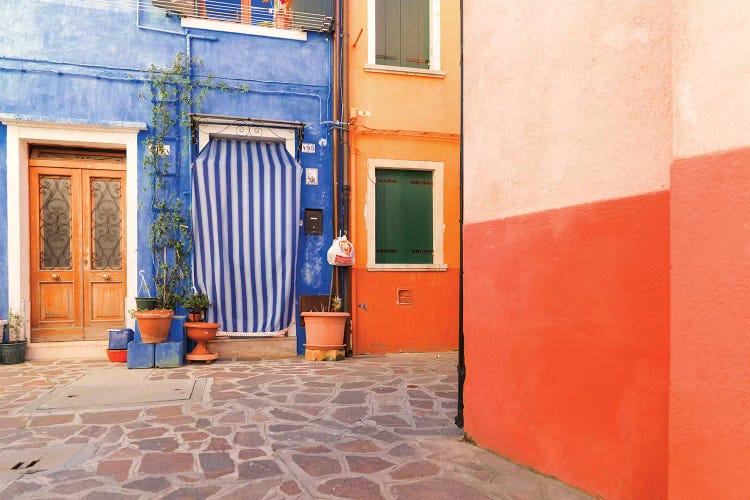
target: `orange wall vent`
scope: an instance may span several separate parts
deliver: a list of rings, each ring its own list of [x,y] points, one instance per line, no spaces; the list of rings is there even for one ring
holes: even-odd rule
[[[397,305],[413,305],[413,290],[409,288],[398,288],[397,291]]]

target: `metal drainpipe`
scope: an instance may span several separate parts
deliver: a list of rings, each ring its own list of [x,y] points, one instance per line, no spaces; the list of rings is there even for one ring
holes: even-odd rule
[[[341,30],[340,21],[340,4],[341,0],[335,0],[335,15],[334,31],[332,69],[332,120],[334,124],[332,127],[332,175],[333,179],[332,183],[333,195],[333,238],[338,237],[341,228],[340,219],[340,182],[339,178],[340,174],[340,135],[338,127],[335,123],[339,122],[340,96],[340,34]],[[333,289],[335,294],[340,294],[339,279],[339,274],[335,268],[333,271],[334,281]]]
[[[463,47],[463,0],[460,0],[459,6],[460,12],[460,128],[460,162],[459,166],[460,178],[459,184],[460,196],[460,211],[459,222],[460,228],[459,239],[459,323],[458,342],[459,346],[457,371],[458,377],[457,414],[455,418],[455,424],[460,428],[464,428],[464,409],[463,392],[466,375],[466,370],[464,344],[464,318],[463,314],[464,292],[463,230],[464,212],[464,143],[463,139],[464,125],[464,70]]]
[[[351,241],[350,229],[351,205],[351,188],[349,152],[350,148],[350,135],[348,125],[342,128],[343,145],[342,150],[342,173],[343,177],[342,196],[343,200],[342,207],[343,212],[342,217],[343,230]],[[342,50],[342,61],[341,68],[342,92],[341,120],[348,122],[349,110],[349,82],[348,59],[349,55],[348,28],[348,0],[343,0],[342,5],[341,19],[342,31],[341,42]],[[352,286],[352,269],[349,267],[344,269],[343,296],[343,309],[353,315]],[[347,346],[353,350],[353,339],[354,331],[350,322],[350,341]]]
[[[213,42],[218,41],[217,37],[198,35],[194,35],[187,29],[185,34],[186,42],[186,54],[190,81],[193,77],[191,41],[195,39],[200,40],[212,41]],[[187,149],[188,151],[188,168],[191,168],[193,160],[193,146],[189,142],[193,139],[189,130],[188,133],[188,145]],[[192,115],[192,104],[188,112]],[[192,101],[192,95],[191,97],[191,103]]]

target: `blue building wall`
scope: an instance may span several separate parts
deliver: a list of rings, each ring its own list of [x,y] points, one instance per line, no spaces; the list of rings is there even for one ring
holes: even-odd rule
[[[330,271],[324,256],[332,235],[332,189],[330,129],[320,123],[330,120],[331,41],[325,34],[309,33],[306,41],[193,29],[184,31],[179,18],[151,8],[150,1],[128,2],[116,7],[104,2],[96,8],[92,2],[71,0],[32,2],[25,0],[3,0],[3,28],[0,32],[0,112],[51,122],[74,122],[96,124],[115,122],[150,122],[150,99],[141,98],[149,65],[170,66],[178,53],[187,53],[203,62],[203,68],[195,68],[196,76],[207,75],[230,86],[247,88],[241,92],[211,89],[200,109],[201,113],[305,122],[304,142],[316,144],[316,154],[300,154],[301,166],[319,168],[319,185],[302,187],[302,208],[324,208],[324,236],[307,236],[301,233],[298,255],[296,294],[328,294]],[[181,147],[187,139],[187,131],[178,129],[168,141],[172,146],[178,190],[188,201],[190,196],[189,157]],[[145,179],[140,175],[138,227],[138,269],[150,269],[151,259],[145,242],[151,198],[143,191]],[[8,306],[8,278],[7,241],[0,237],[0,315],[4,317]],[[6,197],[6,128],[0,125],[0,199]],[[4,202],[0,204],[0,234],[7,235],[7,211]],[[139,133],[139,164],[146,150],[142,144],[148,132]],[[298,354],[303,352],[304,330],[298,327]],[[143,9],[137,13],[135,5],[142,5]]]

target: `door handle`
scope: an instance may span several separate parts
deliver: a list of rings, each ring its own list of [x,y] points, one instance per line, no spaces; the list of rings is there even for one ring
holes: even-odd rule
[[[60,279],[60,275],[57,273],[52,273],[51,275],[51,279],[56,280],[54,281],[59,281]]]
[[[102,276],[102,278],[106,281],[112,280],[111,279],[111,275],[108,273],[104,273]]]

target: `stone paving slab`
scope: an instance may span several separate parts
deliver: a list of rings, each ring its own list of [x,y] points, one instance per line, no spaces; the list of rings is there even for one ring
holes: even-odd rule
[[[5,453],[52,450],[65,444],[94,446],[93,456],[65,468],[53,468],[0,481],[0,498],[203,498],[274,499],[278,498],[435,499],[489,498],[496,499],[577,499],[590,498],[577,490],[516,465],[464,441],[453,421],[456,411],[456,353],[356,357],[337,362],[310,362],[299,359],[251,361],[220,361],[210,365],[193,364],[177,368],[144,372],[142,382],[210,380],[202,400],[145,403],[136,407],[111,405],[95,408],[75,408],[19,413],[50,393],[77,380],[119,380],[113,365],[105,362],[36,362],[0,367],[0,445]]]

